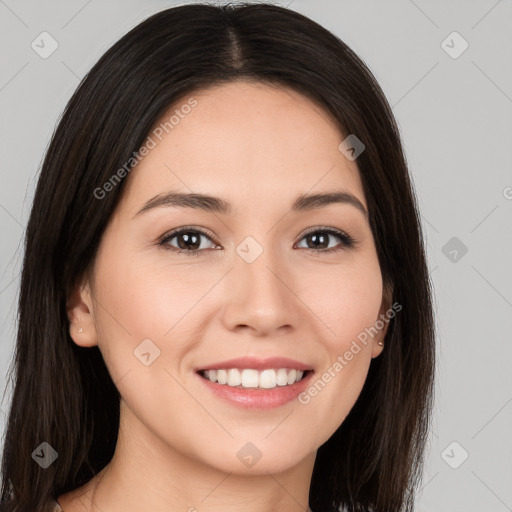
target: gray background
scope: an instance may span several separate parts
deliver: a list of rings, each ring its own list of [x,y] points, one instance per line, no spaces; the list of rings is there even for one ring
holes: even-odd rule
[[[386,1],[287,0],[280,3],[309,16],[339,36],[370,66],[390,101],[399,124],[421,208],[431,274],[434,282],[438,333],[438,367],[435,414],[418,511],[512,512],[512,441],[512,374],[510,370],[512,319],[512,227],[512,4],[511,0],[457,1],[396,0]],[[29,1],[0,0],[0,93],[1,129],[0,232],[1,389],[5,388],[7,367],[14,349],[16,308],[22,252],[22,241],[42,157],[61,112],[82,77],[113,42],[151,13],[179,3],[170,1],[115,0]],[[44,60],[30,46],[45,30],[59,43],[56,51]],[[10,393],[9,388],[1,405],[0,432],[2,436]],[[460,56],[464,39],[470,45]],[[451,35],[456,30],[463,39]]]

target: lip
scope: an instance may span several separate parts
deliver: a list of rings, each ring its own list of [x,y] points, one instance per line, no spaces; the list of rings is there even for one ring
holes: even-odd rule
[[[253,369],[258,370],[288,368],[305,371],[308,370],[314,370],[312,366],[300,362],[286,357],[272,357],[264,359],[247,356],[246,357],[236,358],[195,368],[196,373],[203,370],[233,369],[231,368],[246,369]]]
[[[204,377],[199,373],[195,373],[207,390],[216,396],[239,408],[246,409],[261,409],[265,410],[278,408],[296,399],[298,395],[304,391],[310,384],[314,371],[308,371],[302,380],[291,385],[280,386],[270,389],[261,389],[233,387],[212,382]],[[224,365],[219,368],[226,368]],[[248,368],[246,365],[241,367]],[[291,368],[297,368],[292,365]]]

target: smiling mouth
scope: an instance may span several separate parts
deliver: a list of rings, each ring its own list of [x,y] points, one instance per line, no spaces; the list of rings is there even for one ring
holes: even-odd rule
[[[299,370],[291,368],[282,368],[258,370],[254,369],[248,369],[231,368],[227,369],[207,370],[201,370],[197,372],[200,376],[213,383],[236,388],[255,389],[273,389],[277,387],[283,387],[290,386],[304,379],[312,370]]]

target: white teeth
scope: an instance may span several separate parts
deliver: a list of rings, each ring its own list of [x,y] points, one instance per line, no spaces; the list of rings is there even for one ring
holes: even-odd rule
[[[287,381],[289,385],[293,384],[295,382],[297,373],[296,374],[296,370],[292,369],[291,369],[288,374],[288,378]]]
[[[261,388],[269,389],[271,388],[275,388],[277,384],[276,381],[276,374],[275,370],[271,369],[267,369],[263,371],[262,371],[259,378],[259,383]]]
[[[228,372],[228,377],[227,384],[230,386],[234,387],[240,385],[241,385],[242,381],[240,372],[236,369],[229,369]]]
[[[257,388],[259,384],[259,378],[258,371],[253,369],[243,369],[241,376],[241,385],[245,388]]]
[[[271,389],[280,386],[292,385],[302,379],[304,372],[300,370],[282,368],[278,369],[267,369],[260,371],[253,369],[241,369],[232,368],[230,369],[208,370],[203,372],[204,377],[213,382],[233,387],[254,388]]]
[[[277,371],[276,377],[277,385],[282,386],[284,386],[288,384],[287,379],[287,370],[282,368]]]

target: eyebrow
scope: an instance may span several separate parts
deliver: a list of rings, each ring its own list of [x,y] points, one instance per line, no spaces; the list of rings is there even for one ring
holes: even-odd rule
[[[193,193],[181,193],[172,191],[167,193],[158,195],[148,200],[142,208],[135,216],[143,213],[158,207],[172,207],[191,208],[213,213],[231,215],[233,211],[230,203],[227,202],[220,198],[208,195]],[[346,191],[334,191],[314,194],[303,194],[297,197],[290,209],[295,212],[301,212],[315,210],[335,203],[346,204],[350,205],[356,208],[368,219],[368,212],[360,200],[350,193]]]

